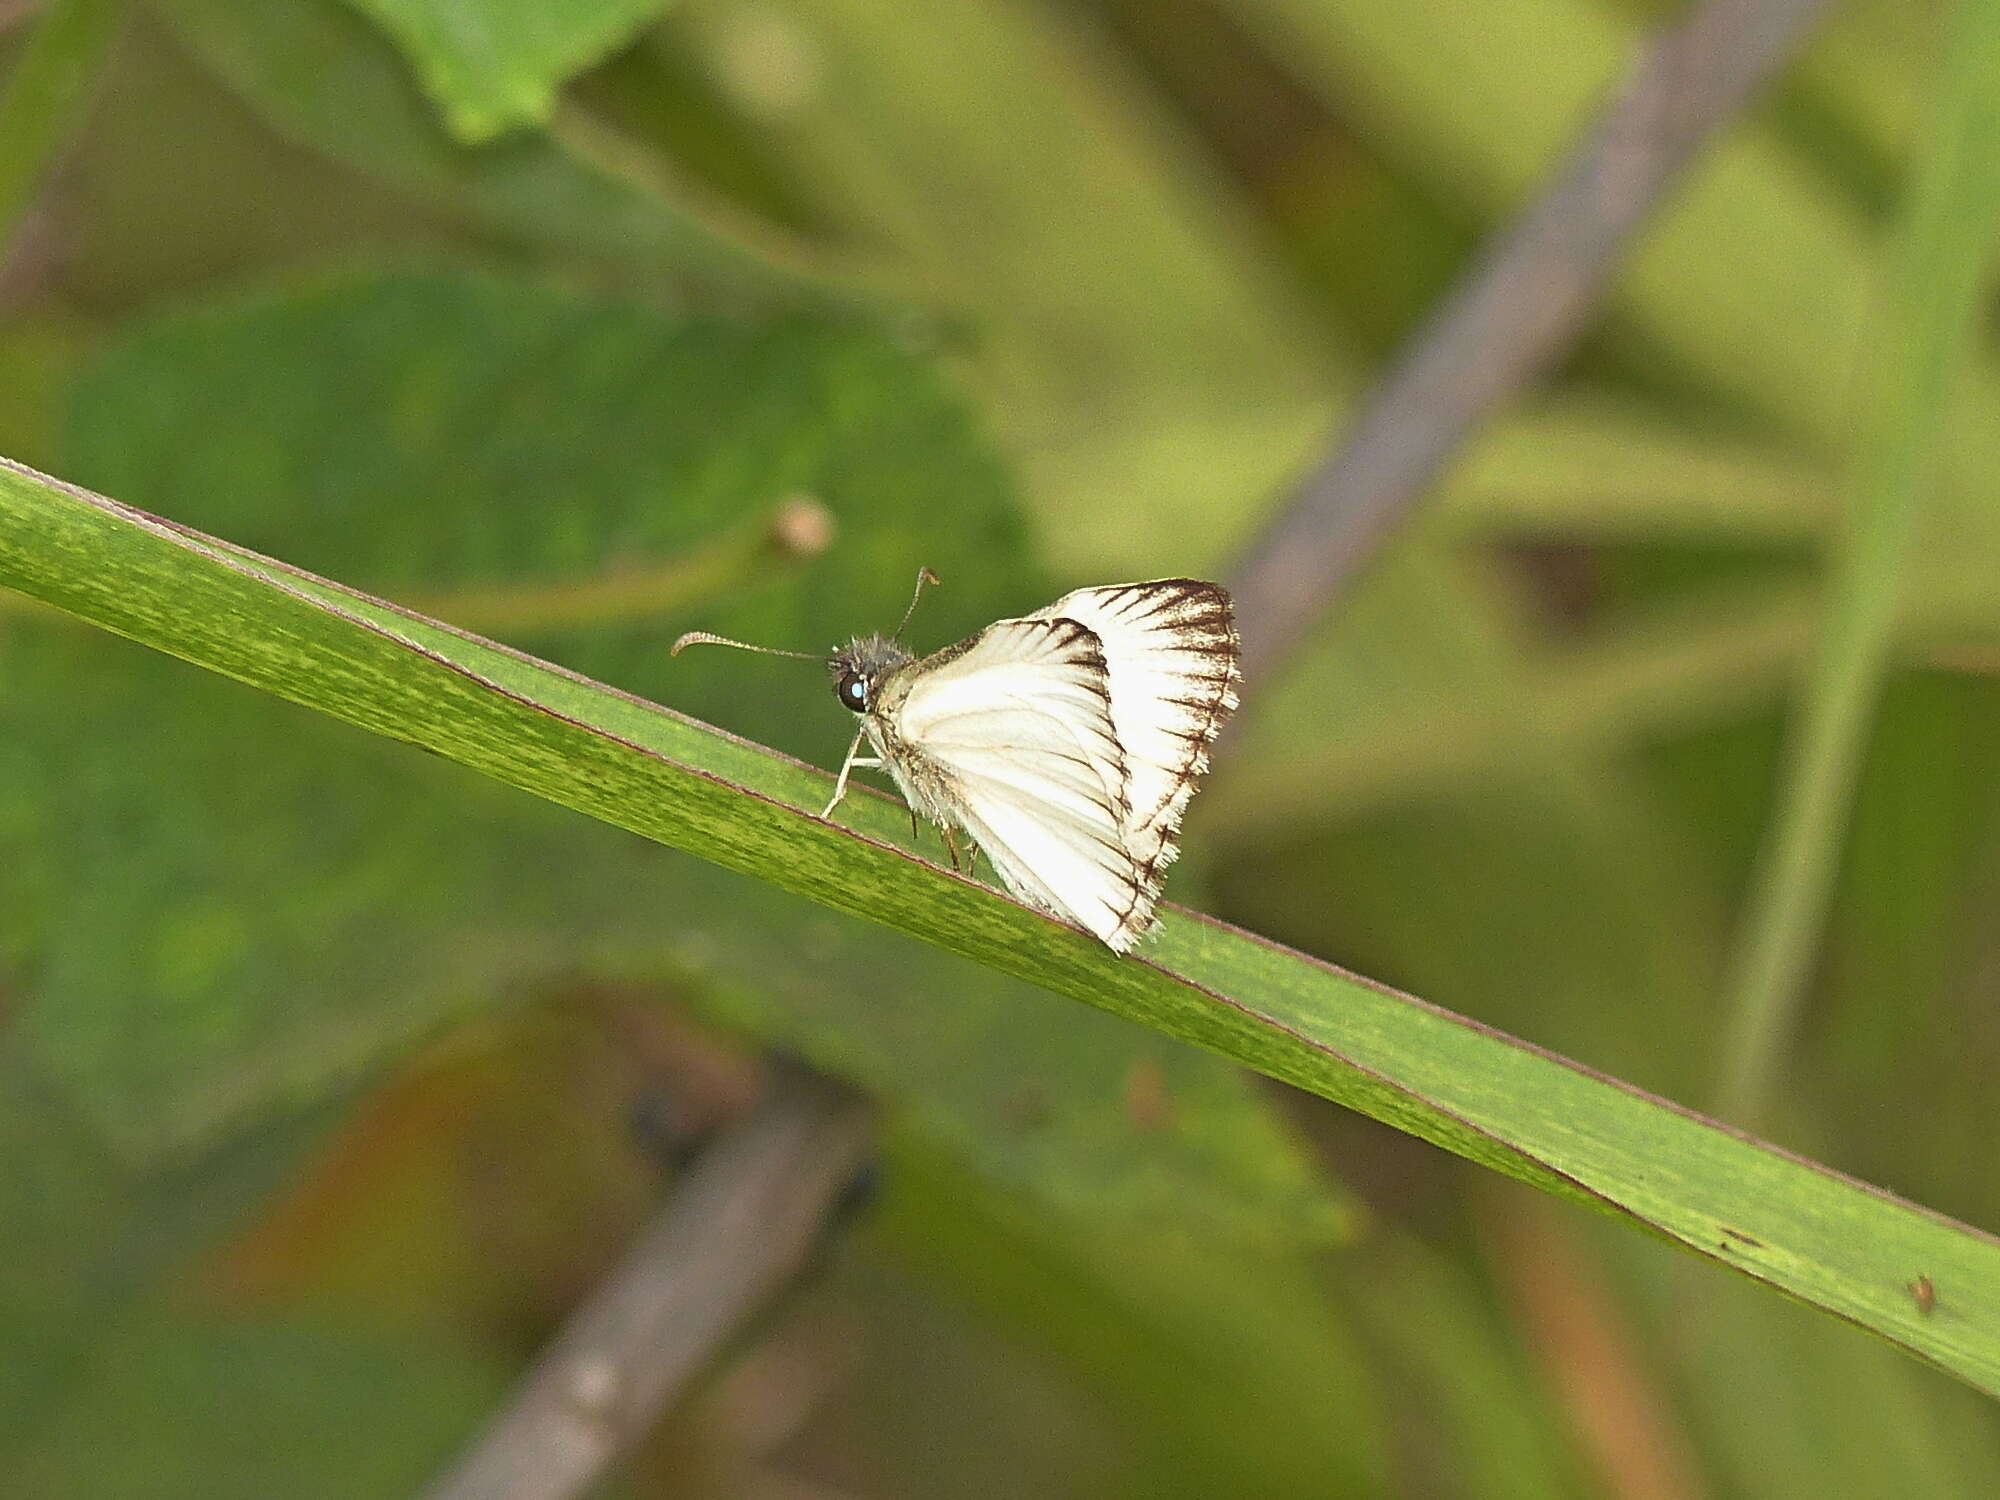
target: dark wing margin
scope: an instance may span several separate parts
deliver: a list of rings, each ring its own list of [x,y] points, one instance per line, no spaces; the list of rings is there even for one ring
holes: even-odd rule
[[[1107,665],[1113,725],[1127,761],[1127,846],[1155,892],[1160,872],[1178,856],[1178,828],[1201,775],[1208,768],[1210,747],[1237,704],[1240,651],[1231,598],[1221,586],[1204,580],[1173,578],[1075,591],[1039,613],[1039,617],[1075,619],[1096,633]]]

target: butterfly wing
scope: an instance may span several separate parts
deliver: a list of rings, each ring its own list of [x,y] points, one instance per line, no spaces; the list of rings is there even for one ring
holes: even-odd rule
[[[1106,664],[1113,731],[1126,757],[1128,813],[1122,837],[1135,862],[1155,879],[1178,856],[1177,830],[1200,775],[1208,768],[1209,748],[1237,703],[1236,687],[1240,677],[1238,641],[1229,594],[1216,584],[1194,579],[1165,579],[1075,591],[1028,618],[1075,620],[1097,636]]]
[[[963,826],[982,847],[1010,890],[1025,900],[1075,922],[1121,953],[1150,928],[1164,868],[1178,855],[1177,830],[1215,737],[1237,702],[1238,646],[1229,596],[1215,584],[1185,578],[1076,591],[1033,615],[1003,622],[912,667],[899,700],[885,706],[899,782],[930,812]]]
[[[1030,903],[1076,923],[1121,952],[1149,926],[1158,884],[1126,847],[1125,830],[1130,816],[1125,755],[1114,725],[1106,656],[1095,633],[1074,619],[1037,617],[1000,621],[977,636],[912,666],[899,693],[882,708],[891,762],[902,761],[898,777],[932,815],[943,814],[973,836],[1010,890]]]

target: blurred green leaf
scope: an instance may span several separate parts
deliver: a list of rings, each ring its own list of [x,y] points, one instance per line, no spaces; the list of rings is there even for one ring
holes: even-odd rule
[[[1850,0],[1829,10],[1817,23],[1798,59],[1780,82],[1783,119],[1816,157],[1837,166],[1873,208],[1906,163],[1910,147],[1920,127],[1928,55],[1926,32],[1935,26],[1939,0],[1912,7],[1906,0]]]
[[[1305,659],[1246,728],[1236,754],[1221,767],[1205,815],[1249,843],[1470,792],[1505,791],[1564,749],[1582,759],[1609,757],[1625,747],[1735,716],[1781,696],[1810,645],[1813,597],[1805,586],[1716,589],[1710,598],[1631,611],[1587,636],[1548,649],[1525,651],[1507,702],[1465,698],[1421,668],[1430,638],[1444,632],[1440,623],[1405,621],[1381,585],[1364,585],[1342,634]],[[1367,706],[1305,738],[1330,702]],[[1524,734],[1532,737],[1539,760],[1524,763],[1519,748]]]
[[[1216,801],[1193,814],[1233,851],[1226,890],[1233,911],[1252,912],[1275,933],[1319,944],[1396,981],[1671,1096],[1685,1096],[1707,1078],[1710,1060],[1688,1018],[1709,1013],[1717,896],[1707,873],[1637,783],[1606,757],[1604,742],[1563,732],[1564,714],[1578,703],[1539,686],[1530,615],[1496,574],[1417,535],[1387,555],[1347,602],[1336,629],[1260,706],[1217,776]]]
[[[393,185],[438,210],[464,218],[517,247],[573,255],[586,264],[694,301],[731,305],[843,301],[843,296],[812,272],[780,263],[776,244],[749,245],[744,226],[718,227],[632,173],[597,164],[541,132],[525,131],[480,147],[460,147],[439,125],[392,46],[343,0],[265,0],[247,7],[230,0],[162,0],[163,12],[194,51],[282,136]]]
[[[22,455],[23,461],[33,462],[36,455],[43,455],[47,463],[56,463],[63,407],[72,372],[82,355],[83,332],[66,319],[14,318],[0,332],[0,437],[1,451]]]
[[[492,1377],[450,1341],[520,1343],[589,1272],[524,1247],[607,1242],[658,1186],[630,1136],[635,1034],[687,1011],[846,1075],[883,1100],[890,1138],[878,1236],[936,1287],[916,1290],[863,1244],[861,1283],[806,1290],[675,1423],[789,1481],[833,1453],[844,1482],[872,1493],[1579,1495],[1641,1475],[1649,1435],[1686,1459],[1675,1493],[1959,1500],[2000,1468],[1991,1400],[1867,1337],[1595,1220],[1621,1300],[1546,1243],[1507,1250],[1468,1167],[1300,1098],[1276,1114],[1225,1060],[957,956],[99,632],[0,589],[0,1491],[286,1491],[345,1472],[325,1434],[375,1424],[378,1383],[412,1405],[381,1419],[412,1461],[353,1478],[408,1494],[424,1470],[405,1438]],[[946,572],[911,633],[928,646],[1078,582],[1201,569],[1229,555],[1476,241],[1527,198],[1678,0],[955,0],[896,11],[849,0],[164,0],[137,8],[96,89],[32,46],[109,5],[33,0],[0,29],[0,182],[33,181],[35,207],[0,283],[0,451],[832,766],[845,721],[808,665],[663,651],[686,624],[810,648],[895,615],[917,563]],[[1286,674],[1259,688],[1194,815],[1178,884],[1255,926],[1678,1098],[1712,1080],[1720,965],[1817,627],[1886,224],[1924,147],[1943,0],[1844,0],[1678,188],[1557,382],[1469,444],[1430,509]],[[1858,781],[1781,1129],[1800,1150],[1974,1223],[1996,1223],[2000,682],[2000,383],[1986,352],[1945,429]],[[1297,1030],[1632,1202],[1650,1190],[1683,1239],[1727,1223],[1798,1284],[1835,1270],[1942,1346],[1990,1351],[1992,1263],[1821,1205],[1811,1174],[1769,1177],[1516,1063],[1329,980],[1282,1013]],[[850,304],[841,273],[943,311],[954,371],[1025,474],[1030,528],[955,404],[883,341],[797,317],[731,330],[485,282],[293,285],[137,330],[166,297],[370,257],[445,254],[721,315]],[[379,1082],[520,1032],[506,1103],[430,1093],[450,1127]],[[949,909],[841,848],[825,886],[952,941],[980,941],[983,906]],[[597,1077],[535,1024],[549,995],[618,1005],[617,1066]],[[807,559],[766,546],[787,506],[835,503],[833,551]],[[192,1280],[175,1274],[284,1177],[283,1205]],[[1188,1028],[1247,1052],[1256,1030],[1170,988]],[[783,819],[739,860],[791,881],[800,819]],[[681,804],[590,761],[625,813],[673,821]],[[1286,1126],[1369,1194],[1367,1224],[1319,1182]],[[266,1323],[271,1295],[338,1306],[341,1332]],[[709,1467],[669,1436],[646,1479],[699,1488]],[[538,715],[454,740],[464,754],[541,742]],[[296,1152],[335,1115],[377,1125],[307,1165]],[[489,1107],[533,1142],[525,1177],[496,1158]],[[862,796],[846,812],[907,849],[903,812]],[[80,353],[103,342],[66,444],[57,435]],[[1043,963],[1057,935],[1029,921],[997,959]],[[602,1146],[630,1168],[608,1217],[591,1162]],[[1219,960],[1210,985],[1242,1002],[1249,963]]]
[[[1382,1494],[1381,1420],[1373,1377],[1312,1261],[1293,1253],[1224,1256],[1188,1236],[1049,1217],[1035,1204],[964,1181],[948,1163],[907,1147],[892,1151],[885,1198],[870,1228],[906,1266],[943,1281],[1015,1336],[1042,1345],[1079,1373],[1141,1438],[1139,1459],[1123,1490],[1135,1496],[1250,1494],[1269,1497]]]
[[[1888,1352],[1776,1299],[1744,1296],[1745,1288],[1718,1286],[1718,1305],[1694,1327],[1683,1325],[1684,1364],[1699,1418],[1720,1440],[1719,1468],[1734,1479],[1737,1492],[1777,1500],[1809,1500],[1833,1494],[1883,1494],[1951,1500],[1978,1493],[2000,1467],[2000,1438],[1989,1405],[1890,1356]],[[1856,1410],[1870,1414],[1870,1420],[1853,1420]]]
[[[630,40],[644,23],[666,7],[670,0],[352,0],[397,39],[460,140],[477,144],[516,126],[547,122],[557,91],[568,78]]]
[[[1800,542],[1818,536],[1833,513],[1835,480],[1823,468],[1778,445],[1692,427],[1682,416],[1649,408],[1599,388],[1569,386],[1525,403],[1470,440],[1461,461],[1440,478],[1435,523],[1440,533],[1469,540],[1545,540],[1580,543],[1666,543],[1709,540],[1741,545]]]
[[[838,923],[738,876],[661,858],[636,840],[133,649],[30,626],[0,667],[0,755],[15,761],[38,874],[22,873],[22,954],[38,976],[27,1024],[120,1150],[139,1161],[178,1156],[272,1108],[320,1097],[446,1020],[564,970],[668,980],[694,1003],[896,1101],[965,1161],[1078,1211],[1272,1244],[1337,1233],[1342,1215],[1235,1070],[903,939]],[[846,732],[819,670],[719,653],[667,660],[666,643],[683,623],[812,647],[898,614],[922,561],[950,580],[927,598],[916,628],[944,639],[1046,598],[1002,475],[962,408],[926,369],[878,337],[796,318],[756,329],[492,280],[395,275],[257,296],[174,318],[107,353],[80,389],[72,446],[80,470],[161,510],[303,555],[317,568],[520,621],[572,666],[692,704],[825,762],[839,756]],[[767,535],[774,504],[811,496],[836,541],[815,559],[789,558]],[[1149,1079],[1171,1103],[1167,1123],[1146,1132],[1129,1119],[1127,1093]]]
[[[0,1370],[0,1476],[7,1476],[13,1456],[42,1439],[52,1414],[70,1401],[163,1270],[226,1231],[293,1165],[300,1150],[324,1122],[307,1115],[210,1155],[183,1171],[143,1176],[106,1149],[68,1092],[23,1043],[17,1026],[0,1030],[0,1156],[8,1165],[0,1180],[0,1339],[11,1355]]]
[[[1812,676],[1807,685],[1759,878],[1752,891],[1729,982],[1732,1016],[1723,1054],[1722,1107],[1733,1118],[1756,1120],[1765,1113],[1818,947],[1853,788],[1883,678],[1891,665],[1895,624],[1919,532],[1921,508],[1939,467],[1936,452],[1951,400],[1973,355],[2000,223],[2000,5],[1987,0],[1957,0],[1944,36],[1943,75],[1935,119],[1921,144],[1888,290],[1891,300],[1867,416],[1856,449],[1849,520],[1832,571]]]
[[[424,1346],[386,1333],[229,1319],[209,1322],[165,1315],[136,1317],[100,1350],[90,1374],[12,1463],[0,1465],[0,1481],[13,1493],[57,1500],[115,1495],[133,1500],[261,1500],[272,1495],[339,1498],[411,1494],[441,1465],[503,1393],[503,1371],[493,1363]]]
[[[1815,1021],[1800,1038],[1799,1070],[1813,1097],[1840,1100],[1824,1124],[1840,1138],[1843,1162],[1975,1223],[2000,1223],[2000,1184],[1992,1170],[1991,1142],[2000,1134],[2000,1099],[1990,1082],[2000,1074],[2000,1039],[1992,1025],[1992,916],[2000,867],[2000,723],[2000,680],[1928,672],[1903,676],[1885,686],[1853,799],[1853,819],[1825,927],[1825,956],[1815,993]]]
[[[1437,628],[1387,608],[1379,585],[1364,585],[1343,631],[1297,665],[1247,726],[1199,816],[1246,843],[1436,798],[1517,786],[1535,762],[1522,759],[1520,739],[1528,733],[1536,756],[1563,747],[1583,758],[1611,756],[1740,719],[1744,713],[1778,703],[1796,683],[1813,647],[1819,600],[1808,580],[1780,578],[1752,585],[1712,583],[1695,596],[1604,612],[1582,633],[1546,642],[1524,642],[1517,676],[1500,706],[1462,695],[1423,665],[1421,642]],[[1911,658],[1990,634],[1994,599],[1984,552],[1971,539],[1965,553],[1933,558],[1917,569],[1897,629]],[[1325,703],[1356,706],[1329,726]]]
[[[1382,153],[1454,204],[1492,222],[1521,207],[1587,124],[1643,38],[1633,20],[1594,0],[1498,0],[1469,13],[1445,0],[1389,7],[1372,0],[1242,0],[1242,12],[1293,70]],[[1683,360],[1716,388],[1828,444],[1844,418],[1840,385],[1822,378],[1828,368],[1844,368],[1866,266],[1857,215],[1765,133],[1739,129],[1717,143],[1638,246],[1618,283],[1618,299],[1669,357]]]
[[[907,812],[884,797],[856,795],[841,827],[813,815],[827,776],[586,680],[10,464],[0,471],[0,582],[114,630],[643,834],[1213,1050],[1557,1194],[1606,1210],[1877,1333],[1985,1390],[2000,1392],[2000,1243],[1498,1034],[1221,925],[1176,910],[1144,957],[1118,957],[1082,934],[905,851]],[[1951,1298],[1949,1316],[1924,1312],[1906,1288],[1921,1273]]]
[[[1676,363],[1726,399],[1760,414],[1824,455],[1844,451],[1851,420],[1850,382],[1827,375],[1855,369],[1872,264],[1868,227],[1859,206],[1771,128],[1752,119],[1715,143],[1634,249],[1609,304],[1641,338],[1623,357],[1634,364]],[[1240,0],[1242,12],[1297,75],[1401,169],[1491,221],[1520,207],[1599,107],[1644,38],[1634,19],[1594,0],[1492,0],[1472,11],[1447,0],[1390,6],[1375,0]],[[1989,416],[1958,431],[1952,473],[1975,492],[2000,459],[2000,427]],[[1979,398],[1989,413],[2000,396],[1986,377]]]
[[[78,121],[125,12],[125,0],[55,0],[35,22],[33,36],[0,88],[0,252],[12,248],[23,214],[53,157],[63,148]]]
[[[1388,1230],[1342,1258],[1338,1267],[1343,1300],[1380,1364],[1385,1401],[1394,1411],[1426,1413],[1422,1428],[1404,1427],[1419,1477],[1407,1489],[1429,1485],[1465,1500],[1552,1500],[1589,1495],[1573,1438],[1526,1367],[1526,1355],[1486,1285],[1467,1267],[1404,1230]]]
[[[1978,1492],[2000,1458],[2000,1433],[1989,1398],[1896,1356],[1877,1341],[1747,1286],[1689,1281],[1686,1263],[1630,1238],[1601,1232],[1580,1237],[1579,1246],[1596,1246],[1599,1262],[1628,1294],[1623,1305],[1648,1336],[1644,1348],[1670,1383],[1676,1410],[1703,1449],[1704,1468],[1717,1492],[1792,1500],[1828,1495],[1895,1493],[1916,1500],[1954,1500]]]
[[[0,1456],[8,1453],[34,1428],[42,1410],[73,1369],[89,1339],[91,1320],[105,1315],[115,1277],[107,1275],[107,1261],[136,1195],[125,1171],[91,1135],[53,1083],[9,1034],[0,1038],[0,1152],[9,1166],[0,1176],[0,1338],[14,1354],[0,1369]]]
[[[931,565],[948,584],[927,598],[916,628],[950,639],[1054,588],[1034,563],[1006,472],[949,386],[886,335],[804,313],[757,320],[680,316],[636,299],[570,293],[518,279],[447,272],[361,272],[227,296],[164,319],[107,348],[77,382],[67,447],[71,466],[90,483],[258,550],[286,550],[300,565],[464,612],[467,626],[501,625],[577,669],[655,697],[668,690],[789,751],[822,759],[847,742],[822,672],[714,653],[669,660],[665,649],[687,624],[804,650],[895,621],[919,566]],[[788,542],[786,506],[804,507],[805,536]],[[700,559],[703,571],[682,579],[673,567]],[[631,583],[608,597],[593,584]]]
[[[1249,226],[1226,212],[1229,187],[1128,69],[1088,10],[1002,0],[938,0],[922,6],[885,7],[860,0],[686,0],[661,28],[766,135],[793,178],[818,195],[818,213],[887,273],[972,321],[971,377],[1025,475],[1025,490],[1053,561],[1066,571],[1101,568],[1144,548],[1154,574],[1200,569],[1223,557],[1266,496],[1305,462],[1331,420],[1330,403],[1353,378],[1351,364]]]

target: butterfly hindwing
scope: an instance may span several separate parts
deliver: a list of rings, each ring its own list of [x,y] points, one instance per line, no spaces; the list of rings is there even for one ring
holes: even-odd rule
[[[1046,802],[974,775],[966,781],[957,817],[1012,892],[1025,901],[1080,926],[1119,953],[1129,948],[1150,925],[1157,889],[1146,883],[1111,828],[1091,825],[1052,810]]]
[[[1216,584],[1188,578],[1077,590],[1029,618],[1074,619],[1098,637],[1110,682],[1113,728],[1126,759],[1128,815],[1124,840],[1135,861],[1156,875],[1178,855],[1178,827],[1201,774],[1207,769],[1210,745],[1237,704],[1238,644],[1229,594]]]

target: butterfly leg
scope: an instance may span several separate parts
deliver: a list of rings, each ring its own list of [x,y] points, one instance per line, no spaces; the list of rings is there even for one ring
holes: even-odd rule
[[[851,771],[856,768],[880,767],[881,759],[874,757],[858,757],[855,752],[859,749],[865,733],[865,727],[857,730],[840,770],[831,800],[819,815],[823,818],[828,817],[845,795]]]

